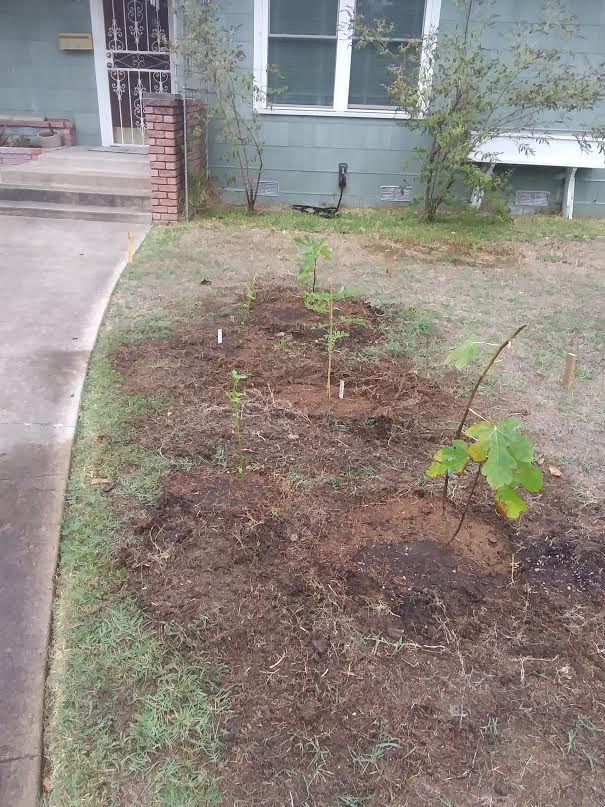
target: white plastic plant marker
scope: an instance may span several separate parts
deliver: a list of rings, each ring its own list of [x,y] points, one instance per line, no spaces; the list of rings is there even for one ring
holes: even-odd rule
[[[223,333],[222,329],[219,328],[217,334],[217,341],[220,346],[223,342]]]
[[[340,381],[339,390],[339,397],[341,400],[344,399],[345,383],[344,379]]]

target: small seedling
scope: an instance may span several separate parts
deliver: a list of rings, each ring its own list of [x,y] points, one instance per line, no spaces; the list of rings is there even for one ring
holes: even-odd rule
[[[307,291],[311,280],[311,293],[315,293],[317,278],[317,267],[319,259],[322,258],[326,261],[331,261],[333,256],[332,250],[324,240],[317,240],[308,235],[295,238],[295,242],[301,247],[302,253],[302,259],[299,266],[298,277],[299,284]]]
[[[447,503],[449,479],[454,474],[461,475],[470,463],[477,463],[476,475],[462,516],[455,532],[450,540],[454,540],[462,528],[479,481],[482,475],[495,494],[497,512],[507,519],[514,520],[528,510],[526,501],[518,492],[520,488],[530,493],[537,493],[543,489],[543,472],[535,464],[534,446],[529,439],[520,432],[520,422],[512,416],[495,423],[490,422],[473,411],[472,407],[476,396],[483,382],[500,355],[527,326],[521,326],[508,340],[498,347],[480,376],[469,397],[466,408],[452,444],[439,448],[427,473],[429,479],[444,475],[443,508]],[[454,364],[458,369],[463,369],[476,357],[478,341],[468,340],[451,352],[447,361]],[[480,422],[465,428],[470,413],[480,418]]]
[[[243,446],[241,431],[241,424],[244,394],[239,388],[239,382],[248,378],[247,374],[238,373],[234,368],[231,372],[231,387],[226,393],[231,405],[231,410],[239,456],[239,478],[243,479],[246,469]]]
[[[244,314],[241,322],[241,326],[244,327],[249,316],[253,304],[256,299],[256,285],[257,275],[255,274],[250,285],[246,290],[245,295],[244,310]]]
[[[349,335],[347,331],[339,330],[334,328],[334,293],[331,288],[327,298],[328,304],[328,313],[329,317],[328,332],[326,339],[328,354],[327,383],[327,390],[328,398],[331,398],[331,385],[333,354],[336,343]]]

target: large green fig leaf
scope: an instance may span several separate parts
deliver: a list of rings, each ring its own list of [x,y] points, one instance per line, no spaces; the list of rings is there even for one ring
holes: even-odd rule
[[[512,484],[517,474],[521,473],[530,484],[537,484],[537,477],[527,471],[525,466],[534,460],[534,450],[531,441],[519,432],[520,423],[514,416],[493,424],[485,421],[467,428],[465,434],[476,442],[469,450],[470,458],[477,462],[483,462],[482,472],[491,488],[496,490]]]

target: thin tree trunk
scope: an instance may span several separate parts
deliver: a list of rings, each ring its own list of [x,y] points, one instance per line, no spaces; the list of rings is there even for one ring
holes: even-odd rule
[[[455,439],[461,439],[465,424],[477,394],[486,377],[496,362],[500,355],[506,348],[527,326],[526,324],[516,329],[514,333],[504,342],[500,345],[491,358],[475,385],[470,395],[463,415],[455,435]],[[445,513],[447,503],[449,484],[449,474],[446,472],[442,498],[442,508]]]
[[[467,499],[466,506],[456,529],[454,533],[447,543],[447,545],[451,544],[456,538],[460,532],[470,509],[470,505],[479,481],[483,465],[483,463],[481,463],[478,468],[471,490]]]

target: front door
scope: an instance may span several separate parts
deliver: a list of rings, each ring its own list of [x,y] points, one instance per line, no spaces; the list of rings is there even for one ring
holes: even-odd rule
[[[142,97],[144,92],[171,92],[171,64],[169,48],[170,32],[170,15],[169,0],[102,0],[105,60],[105,85],[103,95],[107,102],[101,110],[102,127],[114,145],[146,145],[146,134]]]

